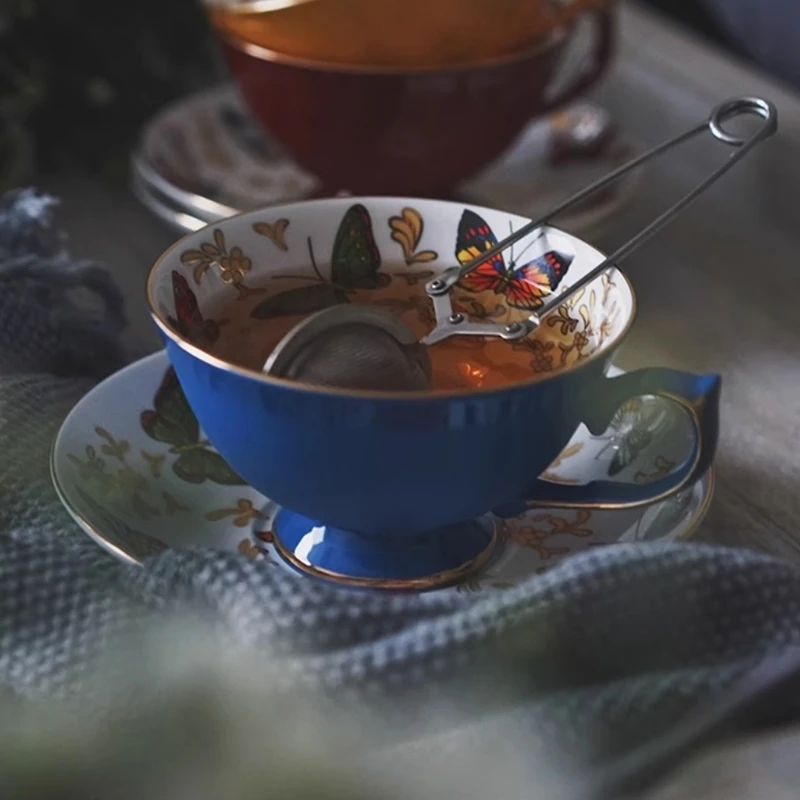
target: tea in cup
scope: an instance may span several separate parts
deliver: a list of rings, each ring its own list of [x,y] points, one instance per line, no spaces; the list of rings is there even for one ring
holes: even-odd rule
[[[377,385],[349,390],[265,375],[262,368],[284,336],[309,315],[340,305],[363,304],[389,310],[421,338],[436,325],[425,283],[529,221],[505,212],[443,201],[389,198],[338,198],[274,207],[232,217],[184,237],[158,260],[148,278],[148,302],[183,390],[209,440],[239,475],[281,507],[273,528],[277,547],[291,565],[311,574],[351,585],[420,589],[454,582],[489,559],[497,541],[496,516],[514,516],[536,505],[596,508],[636,507],[660,500],[701,478],[712,462],[717,442],[719,378],[651,367],[608,379],[606,369],[635,319],[635,296],[625,274],[612,268],[548,317],[527,339],[514,343],[480,337],[454,337],[426,348],[431,364],[430,387],[423,391],[388,391]],[[582,424],[600,435],[622,404],[642,395],[662,395],[676,401],[695,423],[696,440],[690,458],[673,472],[647,485],[610,481],[579,485],[552,484],[540,478]],[[511,323],[528,314],[519,292],[547,294],[573,282],[603,261],[603,255],[586,242],[550,226],[520,241],[498,266],[498,281],[459,285],[451,295],[456,308],[473,318]],[[529,287],[518,286],[523,269]]]
[[[532,120],[580,96],[598,81],[612,57],[616,17],[611,2],[579,0],[557,14],[546,11],[552,4],[503,0],[520,20],[517,26],[485,24],[500,15],[486,0],[446,0],[446,7],[459,8],[485,23],[481,26],[458,25],[437,2],[414,2],[403,16],[404,3],[367,0],[319,0],[261,12],[259,3],[208,2],[210,18],[219,35],[228,65],[250,110],[297,163],[320,181],[319,196],[334,196],[339,192],[446,197],[462,181],[475,175],[501,155]],[[361,9],[355,16],[335,11],[342,5]],[[382,22],[397,17],[403,20],[403,26]],[[400,28],[415,32],[404,37]]]

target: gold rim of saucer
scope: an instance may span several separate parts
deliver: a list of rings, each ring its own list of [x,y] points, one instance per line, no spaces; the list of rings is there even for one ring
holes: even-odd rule
[[[447,588],[462,582],[483,569],[495,554],[501,541],[502,519],[492,522],[492,535],[485,548],[471,559],[455,568],[419,578],[404,579],[364,578],[355,577],[307,564],[296,557],[280,540],[273,530],[272,543],[280,556],[291,566],[307,575],[350,588],[368,588],[395,591],[417,591]]]

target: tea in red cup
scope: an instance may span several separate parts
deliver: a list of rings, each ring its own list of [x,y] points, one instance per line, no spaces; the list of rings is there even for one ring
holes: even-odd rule
[[[465,36],[463,23],[453,26],[449,37],[440,38],[442,55],[437,60],[434,38],[417,43],[406,58],[397,46],[377,59],[374,39],[361,47],[340,48],[340,60],[328,60],[342,37],[331,36],[331,44],[319,47],[322,57],[313,57],[296,43],[289,54],[264,45],[264,41],[287,41],[275,33],[276,12],[242,14],[241,5],[212,6],[210,16],[220,35],[227,61],[252,112],[298,163],[321,181],[323,195],[341,192],[446,197],[461,182],[484,169],[511,145],[530,121],[578,97],[597,82],[611,58],[615,28],[613,7],[608,2],[583,4],[550,25],[533,16],[528,43],[513,38],[514,52],[503,38],[487,37],[488,44],[481,48],[482,37],[473,31],[469,50],[455,45],[451,37]],[[292,11],[326,9],[333,0],[307,0]],[[352,41],[358,43],[359,28],[353,21]],[[392,41],[406,41],[398,30]],[[371,0],[371,7],[391,8]],[[495,10],[489,19],[503,18]],[[504,0],[521,7],[519,0]],[[257,1],[245,7],[259,8]],[[537,8],[528,0],[524,7]],[[469,0],[446,0],[468,4]]]

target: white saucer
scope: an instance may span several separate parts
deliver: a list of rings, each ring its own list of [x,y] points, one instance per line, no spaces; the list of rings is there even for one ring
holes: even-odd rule
[[[317,187],[317,182],[288,158],[279,144],[266,135],[245,108],[234,85],[225,85],[188,96],[162,110],[144,128],[138,149],[132,157],[132,183],[135,193],[152,211],[182,231],[197,230],[206,224],[246,210],[307,198]],[[536,218],[638,154],[639,148],[609,122],[606,112],[596,106],[584,103],[532,123],[500,161],[457,190],[463,200]],[[620,209],[632,196],[642,171],[636,170],[559,219],[559,226],[573,233],[590,228]],[[588,147],[575,143],[590,142]]]
[[[246,484],[233,485],[229,471],[216,469],[214,476],[229,483],[225,486],[204,477],[184,455],[193,450],[210,450],[202,435],[178,450],[153,439],[145,432],[145,423],[158,404],[154,398],[170,365],[163,351],[136,362],[104,381],[84,397],[67,417],[55,441],[52,454],[52,477],[59,496],[74,519],[97,543],[122,560],[136,564],[169,548],[205,547],[233,551],[263,563],[266,568],[289,569],[270,545],[270,502]],[[483,574],[456,589],[471,590],[512,586],[531,574],[543,572],[563,558],[591,547],[623,542],[685,539],[697,528],[708,508],[713,492],[713,476],[709,473],[703,480],[667,500],[642,510],[571,510],[541,508],[504,523],[504,547]],[[605,435],[594,438],[582,427],[545,476],[552,481],[583,483],[594,479],[646,481],[662,476],[687,456],[693,431],[687,417],[667,401],[646,397],[622,409]],[[172,423],[179,425],[188,408],[172,402],[168,411]]]

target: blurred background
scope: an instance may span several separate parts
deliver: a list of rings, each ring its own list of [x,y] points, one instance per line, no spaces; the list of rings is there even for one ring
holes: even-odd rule
[[[151,201],[166,185],[176,205],[187,186],[205,202],[177,210],[225,216],[237,202],[267,203],[311,192],[284,163],[282,147],[323,183],[319,191],[342,189],[330,167],[354,174],[360,164],[343,161],[345,153],[375,157],[362,176],[392,190],[405,176],[431,182],[407,190],[447,194],[526,131],[529,156],[511,162],[503,180],[485,188],[489,205],[516,207],[533,217],[532,200],[546,207],[636,154],[640,132],[614,134],[614,123],[633,110],[652,139],[676,133],[686,122],[649,84],[622,83],[614,99],[590,94],[612,60],[615,0],[310,0],[289,6],[290,0],[144,0],[110,3],[106,0],[0,0],[0,190],[79,170],[125,191],[104,193],[79,184],[64,193],[70,231],[86,253],[110,263],[132,308],[141,338],[156,337],[141,301],[142,272],[177,234],[159,227],[128,196],[132,159],[147,128],[172,160],[148,162]],[[31,771],[54,785],[29,784],[26,792],[0,792],[0,797],[95,797],[93,767],[100,763],[113,781],[130,771],[127,797],[178,800],[222,796],[215,783],[197,787],[217,767],[229,800],[256,798],[280,766],[284,747],[265,748],[254,731],[266,719],[284,715],[256,692],[268,684],[256,667],[234,680],[206,672],[182,694],[158,682],[160,655],[131,658],[154,721],[140,728],[138,747],[131,750],[128,725],[114,726],[107,753],[92,721],[77,732],[68,707],[38,741],[21,740],[9,713],[0,713],[0,744],[15,743]],[[744,171],[736,188],[714,198],[730,236],[707,237],[707,217],[697,218],[639,272],[642,316],[652,327],[639,330],[639,363],[685,362],[684,366],[729,368],[744,355],[730,351],[729,306],[738,288],[730,279],[730,263],[762,262],[760,242],[744,238],[756,213],[778,215],[761,202],[763,185],[773,189],[790,172],[783,161],[766,180]],[[640,0],[640,4],[690,27],[701,37],[793,86],[800,86],[800,57],[793,38],[800,27],[798,0]],[[748,485],[765,496],[797,496],[789,468],[764,470],[738,435],[752,425],[752,407],[764,407],[764,389],[743,373],[730,396],[741,398],[740,415],[730,426],[729,449],[748,454],[748,462],[729,457],[728,485]],[[173,733],[173,712],[182,730],[216,724],[225,732],[228,721],[213,715],[245,706],[258,719],[229,737],[223,766],[205,758],[217,741],[198,748],[193,738],[177,741],[182,761],[151,732]],[[660,170],[623,224],[630,230],[662,208],[664,195],[708,166],[704,149]],[[758,342],[785,342],[796,312],[770,304],[794,275],[777,282],[775,270],[763,285],[749,286],[747,302],[771,300]],[[727,501],[716,504],[717,528],[762,530],[762,507],[748,508],[728,489]],[[160,758],[170,779],[157,795],[138,764]],[[316,774],[302,760],[285,780],[304,778],[297,795],[320,794]],[[538,766],[525,751],[518,782],[503,797],[530,797],[528,772]],[[205,651],[181,670],[163,667],[171,681],[214,661]],[[0,790],[21,779],[8,758],[0,760]],[[676,288],[696,280],[695,262],[705,265],[699,292],[685,293]],[[341,795],[380,797],[372,787],[357,792],[344,781]],[[604,197],[594,219],[618,208],[615,197]],[[234,75],[248,106],[230,104]],[[496,780],[475,764],[459,775]],[[318,725],[322,747],[341,733]],[[62,771],[39,769],[57,753]],[[249,782],[237,794],[230,781],[233,773]],[[251,768],[268,751],[260,773],[250,776],[242,762]],[[420,790],[408,793],[409,800],[446,794]],[[239,168],[243,181],[233,188],[224,181]],[[788,415],[763,415],[777,430]],[[753,201],[735,216],[736,196]],[[171,769],[180,772],[181,791],[173,791]],[[674,326],[680,315],[692,315],[693,326]],[[792,406],[776,392],[775,409]],[[777,458],[770,441],[761,456]],[[565,112],[575,100],[583,106],[572,115]],[[205,93],[219,83],[224,95]]]
[[[50,171],[66,163],[80,163],[112,180],[125,180],[129,152],[146,120],[166,103],[220,79],[226,72],[209,20],[199,0],[142,0],[111,4],[102,0],[5,0],[0,6],[0,185],[18,184],[26,170]],[[640,0],[673,17],[743,57],[751,59],[786,80],[800,81],[800,70],[792,46],[782,46],[783,31],[799,20],[795,0]],[[508,3],[498,26],[482,26],[479,32],[489,47],[520,30],[519,18],[538,6],[550,8],[582,7],[588,3],[550,0],[530,3]],[[440,20],[451,21],[458,4],[447,1],[441,5]],[[353,29],[358,27],[358,3],[346,4]],[[441,37],[436,44],[443,52],[450,45]],[[336,3],[311,3],[318,7]],[[377,8],[379,3],[360,4]]]

